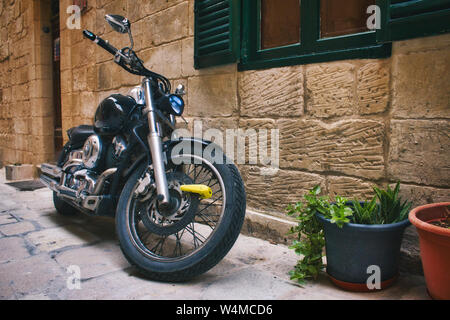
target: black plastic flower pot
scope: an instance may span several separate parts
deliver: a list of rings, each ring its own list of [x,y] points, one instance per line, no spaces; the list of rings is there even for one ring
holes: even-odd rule
[[[315,214],[324,228],[326,247],[327,273],[334,284],[344,289],[352,291],[374,291],[386,288],[392,284],[396,279],[398,275],[398,267],[401,243],[405,228],[411,224],[407,219],[397,223],[381,225],[367,225],[348,223],[341,228],[320,214]]]

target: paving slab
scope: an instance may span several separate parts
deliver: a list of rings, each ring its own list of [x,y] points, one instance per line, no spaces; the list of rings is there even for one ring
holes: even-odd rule
[[[60,250],[66,247],[78,246],[87,245],[99,240],[96,236],[88,232],[82,228],[78,226],[72,225],[67,225],[67,226],[55,228],[46,229],[32,233],[27,236],[27,239],[32,243],[41,251],[49,252],[51,251]]]
[[[7,213],[4,213],[0,214],[0,225],[8,224],[18,222],[18,220],[10,214],[6,212]]]
[[[7,237],[0,239],[0,264],[7,262],[12,261],[20,260],[30,256],[25,242],[23,238],[17,237]]]
[[[25,234],[36,230],[36,227],[31,222],[27,221],[21,221],[23,222],[19,222],[2,225],[0,227],[0,232],[5,235],[8,236],[23,234]]]
[[[112,272],[128,268],[129,265],[120,250],[118,244],[103,242],[96,245],[70,250],[57,254],[54,258],[62,267],[67,268],[72,265],[77,265],[80,269],[81,281],[93,278]]]
[[[46,254],[41,254],[18,261],[8,263],[0,264],[0,299],[9,299],[13,298],[18,299],[26,295],[43,293],[48,291],[57,292],[57,288],[65,285],[67,277],[59,265]]]

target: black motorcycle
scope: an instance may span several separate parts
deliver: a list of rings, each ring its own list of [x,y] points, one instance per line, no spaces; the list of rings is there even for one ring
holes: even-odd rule
[[[180,84],[172,94],[171,85],[166,77],[146,69],[133,50],[133,42],[130,21],[120,15],[106,15],[106,20],[116,32],[129,34],[131,45],[120,50],[86,29],[82,34],[113,55],[114,61],[128,72],[143,77],[142,85],[132,89],[128,95],[114,94],[103,100],[97,108],[93,126],[83,125],[67,130],[69,140],[55,164],[41,164],[41,179],[53,192],[53,199],[56,210],[63,215],[75,214],[80,211],[89,215],[115,217],[117,234],[122,252],[131,264],[149,278],[164,281],[185,281],[205,272],[217,264],[229,251],[239,235],[245,215],[246,197],[242,179],[236,166],[212,142],[194,138],[173,138],[177,116],[183,116],[185,88]]]

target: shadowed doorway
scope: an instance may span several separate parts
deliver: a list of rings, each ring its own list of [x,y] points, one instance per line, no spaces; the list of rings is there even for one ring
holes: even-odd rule
[[[51,27],[52,37],[53,55],[52,59],[53,77],[53,89],[54,130],[54,134],[55,154],[59,153],[63,146],[62,124],[61,105],[61,93],[60,70],[60,33],[59,10],[59,0],[52,0],[51,5]]]

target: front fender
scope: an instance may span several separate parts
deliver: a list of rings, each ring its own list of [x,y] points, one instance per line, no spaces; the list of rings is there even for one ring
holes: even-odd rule
[[[167,151],[172,149],[173,147],[181,142],[190,142],[194,146],[197,144],[203,146],[201,147],[206,147],[213,142],[209,141],[193,137],[180,137],[180,138],[172,140],[167,141],[163,143],[163,150]]]
[[[168,160],[173,158],[175,156],[188,153],[189,154],[197,155],[213,163],[223,164],[224,163],[233,163],[226,155],[221,147],[215,143],[207,140],[203,140],[198,138],[192,137],[184,137],[174,140],[166,141],[164,145],[164,151],[166,154]]]

